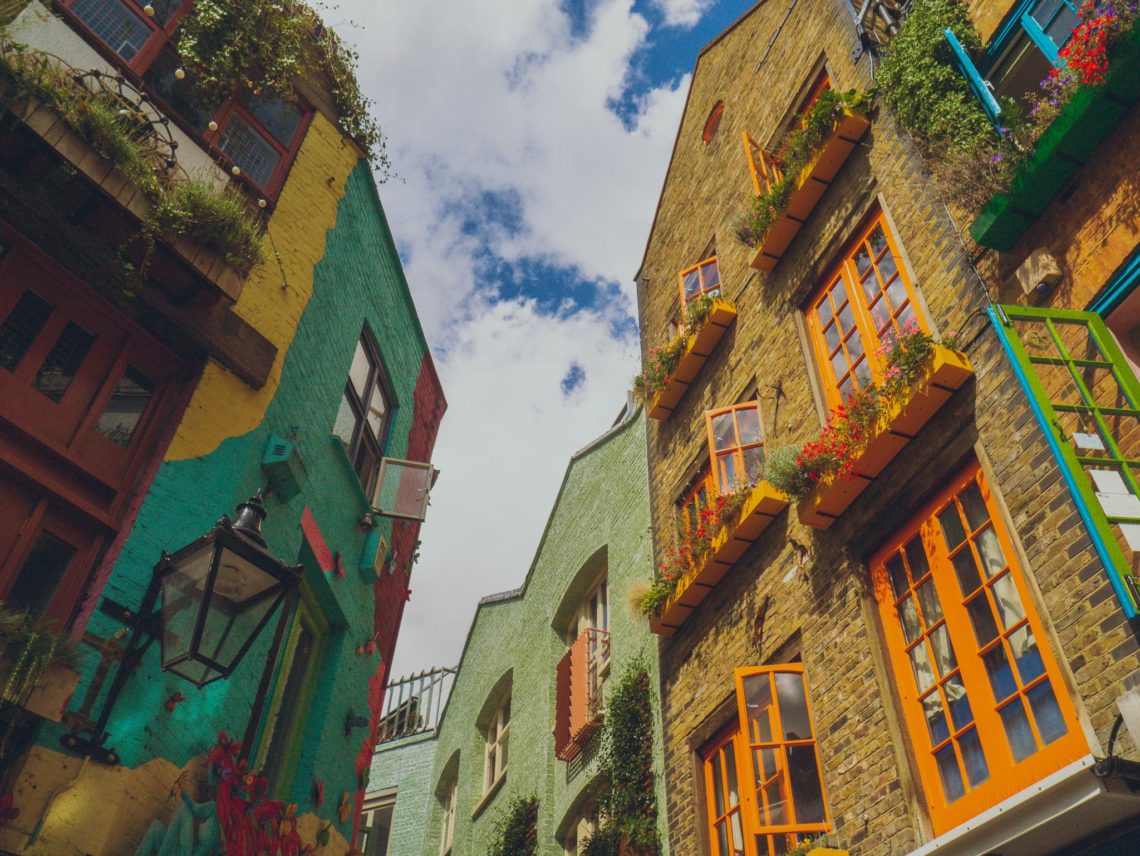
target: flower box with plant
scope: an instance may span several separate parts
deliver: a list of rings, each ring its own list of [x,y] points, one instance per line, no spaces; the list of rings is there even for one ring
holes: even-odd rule
[[[742,486],[729,493],[716,495],[702,510],[687,539],[679,537],[678,546],[670,550],[656,570],[651,588],[641,601],[641,611],[649,617],[651,631],[659,635],[671,635],[703,600],[711,589],[788,505],[788,498],[764,479],[755,484]]]
[[[867,386],[834,408],[819,438],[798,446],[783,447],[770,454],[765,473],[771,483],[798,502],[799,519],[812,528],[826,529],[836,520],[973,373],[966,355],[956,349],[957,339],[952,335],[939,340],[917,329],[909,329],[884,348],[885,370],[878,384]]]
[[[793,129],[783,138],[775,154],[767,159],[775,162],[777,179],[768,185],[755,199],[750,214],[737,224],[736,235],[743,243],[756,250],[750,264],[754,268],[768,273],[774,268],[828,187],[870,127],[870,121],[866,115],[870,105],[870,96],[853,91],[842,93],[829,89],[822,93]]]
[[[1136,26],[1137,5],[1118,2],[1087,3],[1080,8],[1081,22],[1059,54],[1065,64],[1053,69],[1042,84],[1041,92],[1024,117],[1012,116],[1000,150],[992,156],[1007,159],[1008,189],[991,197],[969,227],[977,243],[1007,253],[1044,211],[1117,124],[1140,99],[1140,27]]]
[[[660,420],[668,418],[736,316],[736,309],[732,301],[719,297],[700,297],[686,305],[686,322],[681,332],[667,344],[650,350],[645,359],[642,372],[633,379],[633,391],[635,396],[646,403],[648,417]]]

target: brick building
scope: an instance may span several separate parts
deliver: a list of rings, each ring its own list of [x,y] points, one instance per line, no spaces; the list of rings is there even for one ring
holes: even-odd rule
[[[349,127],[335,93],[348,84],[305,66],[288,97],[262,93],[256,79],[228,81],[230,96],[215,101],[200,92],[196,65],[179,65],[179,30],[195,19],[191,2],[69,1],[45,5],[33,0],[0,7],[0,601],[78,644],[71,662],[52,662],[33,693],[4,700],[0,792],[13,812],[0,826],[0,851],[53,854],[192,853],[250,852],[252,834],[345,854],[356,831],[390,663],[409,587],[435,437],[446,404],[379,198],[367,148]],[[175,552],[209,532],[237,546],[199,566]],[[292,5],[316,45],[331,38],[311,12]],[[239,214],[212,230],[201,201]],[[214,523],[259,491],[237,525]],[[3,636],[5,669],[16,660],[13,637]],[[241,253],[231,239],[247,228],[254,237]],[[262,778],[241,779],[244,762]],[[264,511],[261,545],[252,533]]]
[[[577,854],[597,827],[598,734],[610,688],[635,661],[644,664],[654,686],[657,682],[655,646],[646,626],[625,606],[631,592],[640,586],[650,565],[644,414],[640,409],[624,412],[620,422],[572,457],[527,576],[521,588],[483,598],[477,607],[442,717],[433,716],[436,684],[422,676],[390,689],[384,722],[389,724],[372,768],[369,803],[392,832],[375,856],[427,856],[487,853],[496,827],[514,798],[537,797],[536,852],[545,856]],[[660,759],[659,724],[652,735],[655,758]],[[659,776],[656,780],[659,804],[665,790]],[[657,821],[664,837],[664,816]]]
[[[1080,89],[1041,138],[1009,188],[975,211],[937,193],[918,143],[884,105],[864,102],[892,40],[936,3],[768,2],[757,3],[700,53],[637,282],[643,348],[647,362],[678,342],[667,382],[649,388],[648,460],[655,556],[678,581],[650,620],[659,635],[669,832],[673,853],[760,856],[814,841],[857,854],[1132,853],[1140,840],[1137,601],[1134,545],[1140,504],[1132,462],[1138,394],[1134,303],[1138,253],[1135,32],[1113,48],[1109,82]],[[960,5],[978,41],[938,28],[932,51],[984,100],[987,93],[1022,95],[1054,67],[1079,20],[1072,1],[973,2]],[[809,127],[828,103],[827,123],[787,174],[777,154],[785,135]],[[702,519],[699,512],[732,493],[724,518]],[[741,223],[760,196],[775,202],[759,219]],[[925,344],[914,365],[904,363],[917,331]],[[697,307],[703,323],[682,326]]]

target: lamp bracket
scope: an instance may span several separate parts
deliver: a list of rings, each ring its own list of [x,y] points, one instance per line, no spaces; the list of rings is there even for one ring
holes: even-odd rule
[[[160,612],[156,610],[147,615],[143,616],[120,603],[104,596],[100,603],[99,610],[113,619],[129,627],[133,630],[143,633],[153,638],[158,635]]]
[[[114,748],[104,747],[101,742],[107,738],[106,734],[101,735],[101,739],[90,739],[73,731],[65,734],[60,739],[61,744],[69,750],[81,755],[90,757],[100,763],[110,766],[118,766],[121,759]]]

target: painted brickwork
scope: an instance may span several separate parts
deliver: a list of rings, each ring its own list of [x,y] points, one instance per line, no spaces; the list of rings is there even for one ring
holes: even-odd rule
[[[281,197],[271,228],[282,253],[287,289],[273,260],[250,277],[237,309],[282,349],[270,383],[256,393],[214,364],[209,364],[102,593],[129,606],[139,603],[160,551],[181,546],[209,529],[217,518],[267,482],[259,466],[269,433],[293,436],[307,475],[299,495],[286,503],[271,494],[264,532],[271,550],[281,558],[304,564],[304,581],[332,626],[312,707],[305,711],[303,748],[293,786],[278,796],[298,804],[303,834],[311,842],[318,826],[331,821],[332,844],[319,852],[344,853],[356,820],[336,818],[342,792],[359,806],[384,684],[409,580],[403,569],[418,535],[418,525],[380,520],[381,533],[395,549],[391,566],[397,571],[376,584],[360,568],[365,533],[357,524],[367,508],[348,462],[330,434],[356,343],[365,322],[374,333],[398,403],[385,455],[428,459],[445,405],[369,167],[331,125],[318,115],[312,124]],[[107,729],[124,762],[121,770],[91,775],[91,787],[116,778],[119,784],[96,797],[82,786],[73,788],[74,812],[51,814],[32,853],[129,853],[150,818],[171,809],[162,799],[182,766],[204,753],[222,729],[240,739],[248,720],[272,633],[261,636],[232,677],[197,691],[180,679],[161,675],[156,645],[127,685]],[[30,832],[55,787],[74,776],[75,763],[55,753],[60,729],[44,728],[36,755],[16,787],[22,822],[12,833]],[[343,569],[324,567],[304,540],[299,521],[307,508]],[[94,637],[109,638],[119,626],[97,611],[86,628]],[[370,715],[371,729],[343,733],[348,711]],[[72,710],[83,696],[98,659],[89,655]],[[358,656],[355,649],[376,634],[381,651]],[[177,690],[188,698],[170,713],[163,704]],[[326,797],[320,810],[314,806],[315,781],[323,781]]]
[[[667,422],[650,422],[647,437],[655,554],[673,545],[674,504],[707,452],[703,411],[760,396],[762,426],[770,447],[816,437],[827,412],[803,327],[802,308],[868,212],[880,205],[889,218],[935,331],[961,330],[976,374],[829,531],[820,533],[801,525],[793,505],[734,566],[675,635],[662,640],[661,665],[670,839],[674,853],[710,853],[694,759],[698,746],[732,718],[733,668],[803,657],[837,843],[862,856],[907,853],[932,836],[901,718],[865,564],[872,553],[973,456],[994,488],[1092,752],[1102,756],[1119,695],[1140,683],[1138,648],[1030,408],[982,311],[1003,277],[986,270],[984,286],[971,266],[970,252],[931,187],[913,146],[883,110],[772,274],[757,274],[748,265],[752,252],[734,238],[734,225],[753,199],[740,131],[769,146],[823,59],[837,90],[871,86],[868,55],[853,65],[854,32],[843,4],[762,3],[701,54],[638,281],[643,350],[664,344],[679,304],[677,272],[705,257],[714,240],[725,296],[736,302],[739,316]],[[1056,203],[1025,244],[1048,239],[1078,260],[1068,262],[1082,294],[1092,294],[1135,239],[1135,188],[1110,165],[1134,149],[1135,118],[1104,144],[1105,157],[1084,176],[1064,216]],[[718,99],[726,105],[718,132],[709,146],[700,139],[706,118]]]
[[[485,598],[476,612],[438,735],[431,777],[426,786],[409,796],[426,804],[426,836],[421,845],[390,850],[400,856],[434,856],[438,853],[442,808],[436,796],[446,768],[450,772],[458,752],[458,790],[453,854],[484,854],[495,822],[513,796],[538,795],[538,839],[540,856],[562,855],[556,832],[588,795],[588,786],[597,777],[593,747],[569,764],[554,758],[555,666],[566,651],[564,631],[556,631],[602,572],[608,573],[613,676],[619,676],[634,658],[643,658],[656,685],[656,647],[643,622],[633,617],[625,605],[630,590],[646,578],[650,568],[644,418],[641,411],[573,457],[525,583],[519,591]],[[478,726],[507,674],[513,687],[508,768],[502,787],[488,800],[483,800],[484,740]],[[404,774],[406,749],[378,754],[369,788],[376,792]],[[407,799],[402,792],[397,803],[396,824]],[[664,796],[662,780],[658,778],[659,800]]]
[[[387,851],[393,856],[424,853],[424,842],[428,834],[430,814],[430,805],[426,797],[432,790],[431,772],[436,755],[436,740],[434,735],[427,737],[418,737],[381,745],[372,762],[368,793],[396,792],[396,799]]]

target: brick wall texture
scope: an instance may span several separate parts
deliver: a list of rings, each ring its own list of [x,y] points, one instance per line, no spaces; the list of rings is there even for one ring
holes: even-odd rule
[[[873,125],[771,275],[749,268],[752,251],[734,238],[734,225],[754,199],[740,134],[742,130],[769,149],[822,62],[837,90],[872,86],[870,56],[851,60],[857,38],[844,2],[815,3],[760,3],[699,58],[637,284],[643,350],[665,343],[679,305],[677,272],[703,258],[714,244],[726,297],[736,302],[739,315],[668,421],[650,421],[647,436],[654,543],[657,558],[674,543],[674,503],[707,451],[703,412],[759,395],[763,428],[769,448],[816,437],[827,412],[802,327],[803,306],[870,210],[885,210],[936,334],[960,329],[976,374],[827,532],[802,526],[792,505],[735,565],[675,635],[661,640],[660,662],[670,837],[673,853],[709,853],[694,762],[696,736],[729,717],[721,705],[733,694],[733,668],[800,655],[805,668],[837,843],[855,853],[876,856],[909,852],[933,835],[896,698],[866,567],[869,556],[969,461],[977,458],[999,504],[1092,753],[1102,756],[1119,695],[1140,684],[1138,646],[1036,420],[984,313],[989,293],[1012,301],[1009,276],[1029,251],[1043,244],[1064,261],[1069,285],[1051,297],[1058,304],[1081,309],[1137,242],[1135,170],[1140,126],[1133,114],[1100,149],[1112,154],[1087,166],[1067,202],[1055,202],[1012,254],[1003,257],[962,241],[969,221],[954,221],[932,189],[915,147],[883,108],[873,112]],[[970,8],[987,38],[1012,3],[972,2]],[[701,142],[706,117],[719,99],[726,107],[712,143]]]

